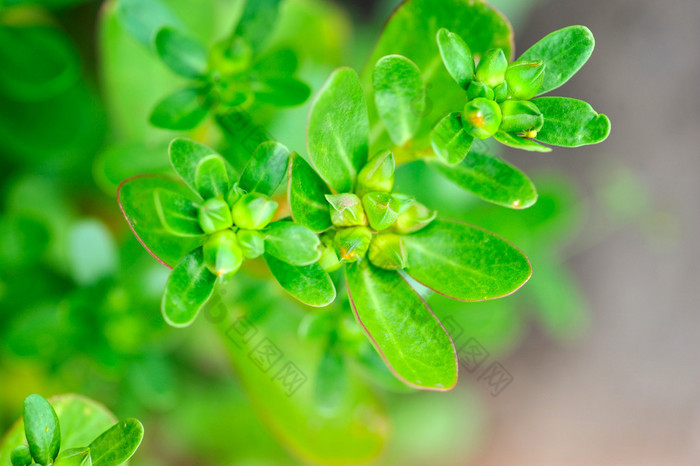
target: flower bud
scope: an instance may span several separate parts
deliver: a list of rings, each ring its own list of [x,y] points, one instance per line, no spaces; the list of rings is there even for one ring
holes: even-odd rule
[[[510,98],[518,100],[528,100],[536,96],[543,83],[545,68],[545,62],[541,61],[517,61],[510,64],[506,72],[505,77],[508,87],[508,93]]]
[[[233,221],[238,228],[250,230],[259,230],[265,228],[273,218],[278,206],[276,202],[261,194],[257,193],[251,193],[242,196],[234,205],[232,211]]]
[[[493,88],[504,82],[506,70],[508,66],[508,61],[502,49],[498,48],[487,50],[483,55],[476,69],[476,79],[490,87]]]
[[[542,128],[544,121],[544,117],[535,104],[527,101],[521,101],[509,100],[501,103],[501,109],[503,117],[500,130],[512,133],[523,132],[538,131]]]
[[[333,272],[339,269],[342,265],[340,260],[334,247],[334,242],[332,236],[325,234],[320,237],[322,244],[322,255],[318,262],[319,265],[327,272]]]
[[[405,268],[407,264],[406,258],[406,254],[402,239],[400,235],[389,233],[380,233],[373,238],[369,248],[368,258],[375,266],[390,270],[396,270]]]
[[[229,205],[224,201],[222,197],[215,197],[204,202],[199,208],[198,217],[201,228],[205,233],[209,234],[232,227],[232,220],[231,211]]]
[[[332,224],[339,227],[367,225],[367,219],[361,203],[360,199],[357,195],[349,193],[344,194],[328,195],[325,196],[331,207],[330,211]]]
[[[366,194],[363,198],[362,201],[370,226],[376,231],[380,231],[390,227],[398,217],[402,210],[406,210],[410,204],[415,199],[402,195],[394,195],[386,193],[374,192]]]
[[[240,246],[246,258],[253,259],[261,256],[264,252],[264,240],[261,234],[257,231],[240,229],[236,234]]]
[[[242,38],[236,38],[232,41],[228,39],[217,43],[212,48],[209,57],[209,67],[215,73],[225,78],[229,78],[246,70],[250,67],[253,54],[252,49],[248,43]]]
[[[430,224],[437,216],[437,211],[432,211],[422,204],[415,201],[406,211],[399,216],[393,226],[394,231],[400,234],[409,234],[420,230]]]
[[[494,100],[494,92],[489,86],[484,83],[477,81],[472,81],[467,89],[467,99],[470,101],[477,98],[483,98],[489,100]]]
[[[485,139],[490,137],[497,132],[500,125],[502,117],[500,107],[496,102],[482,98],[477,98],[467,103],[462,114],[462,120],[464,128],[471,136],[480,139]]]
[[[391,192],[394,185],[395,159],[392,153],[387,150],[376,155],[371,159],[367,163],[360,171],[358,175],[356,191],[359,197],[369,192]]]
[[[13,466],[30,466],[33,462],[29,448],[25,445],[20,445],[12,450],[10,459]]]
[[[366,226],[355,226],[357,227],[344,228],[337,231],[334,240],[334,246],[342,263],[355,262],[364,257],[369,247],[372,237],[371,231]]]
[[[244,257],[244,253],[240,246],[235,233],[231,230],[224,230],[214,234],[207,239],[203,246],[203,255],[206,266],[210,271],[218,276],[228,275],[236,272],[242,264]]]
[[[503,82],[495,87],[494,88],[494,100],[500,103],[506,100],[508,96],[508,88],[507,83],[508,82],[504,81]]]

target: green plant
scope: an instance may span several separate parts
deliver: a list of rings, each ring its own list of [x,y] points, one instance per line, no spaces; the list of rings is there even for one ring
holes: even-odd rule
[[[24,399],[22,422],[16,425],[0,445],[0,461],[10,461],[13,466],[47,465],[64,466],[76,466],[80,465],[105,466],[125,464],[138,448],[143,438],[143,427],[138,420],[131,418],[122,420],[86,441],[90,433],[103,426],[111,415],[98,405],[83,399],[69,396],[56,399],[60,406],[61,418],[48,401],[39,395],[33,394]],[[20,442],[23,431],[26,442],[13,447],[12,441]],[[64,430],[60,429],[63,423]]]

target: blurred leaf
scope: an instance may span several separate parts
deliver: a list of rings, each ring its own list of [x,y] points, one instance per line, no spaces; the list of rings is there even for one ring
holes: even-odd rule
[[[381,58],[373,71],[373,83],[375,103],[379,114],[393,141],[397,145],[402,146],[412,139],[419,127],[425,108],[425,88],[420,71],[415,64],[406,58],[398,55],[394,55]]]
[[[587,103],[576,99],[560,97],[542,97],[531,100],[537,106],[545,117],[544,125],[537,135],[536,139],[544,143],[563,147],[577,147],[585,145],[600,143],[606,139],[610,133],[610,121],[607,116],[598,113]]]
[[[513,166],[491,155],[474,151],[470,151],[464,161],[460,164],[452,167],[439,162],[429,162],[429,166],[457,185],[483,199],[501,206],[516,209],[525,209],[531,207],[537,200],[537,192],[533,183],[528,177]]]
[[[149,118],[150,123],[156,127],[173,130],[187,130],[192,129],[199,125],[206,118],[210,105],[207,94],[202,90],[197,88],[185,88],[167,96],[157,103]]]
[[[454,299],[465,301],[479,301],[501,297],[512,293],[523,285],[533,273],[528,260],[523,253],[501,237],[482,229],[458,222],[445,220],[436,220],[418,232],[403,237],[408,257],[407,273],[421,284]]]
[[[136,175],[147,173],[152,174],[162,174],[170,172],[171,168],[167,155],[168,144],[164,142],[155,144],[140,142],[133,143],[118,143],[109,146],[99,154],[94,164],[93,172],[97,183],[105,192],[114,195],[119,184],[126,179]]]
[[[181,259],[172,271],[167,283],[162,302],[162,314],[167,323],[174,327],[185,327],[191,325],[202,308],[212,295],[216,282],[217,276],[210,272],[204,261],[202,249],[197,248]]]
[[[234,35],[242,37],[257,51],[261,49],[269,35],[270,31],[274,29],[274,26],[277,19],[279,5],[282,0],[245,0],[246,4],[241,17],[235,30]]]
[[[457,381],[457,362],[456,351],[449,336],[425,302],[397,272],[391,272],[376,268],[365,260],[346,267],[346,274],[348,290],[357,319],[382,357],[398,378],[408,385],[420,389],[443,391],[453,388]]]
[[[331,227],[329,208],[325,195],[330,193],[328,187],[311,166],[299,154],[294,154],[290,170],[288,190],[288,197],[292,216],[296,222],[307,227],[316,232],[321,232]]]
[[[592,54],[595,43],[594,38],[590,30],[584,26],[570,26],[550,33],[523,53],[518,60],[533,61],[543,60],[545,64],[544,82],[538,93],[544,94],[558,88],[565,83],[582,68]]]
[[[301,225],[290,222],[281,221],[272,223],[265,232],[265,249],[266,253],[286,262],[292,265],[303,266],[310,265],[318,261],[321,255],[321,243],[317,235],[307,228]]]
[[[0,268],[13,268],[25,264],[30,264],[39,260],[41,256],[46,250],[49,243],[49,233],[45,225],[41,222],[29,216],[18,215],[0,217],[0,243],[2,247],[0,250]]]
[[[109,230],[100,222],[96,220],[82,220],[74,225],[70,233],[68,248],[71,273],[75,281],[81,285],[88,285],[93,284],[104,278],[112,276],[117,272],[119,264],[117,247]]]
[[[291,265],[284,261],[280,260],[269,254],[265,254],[265,259],[274,277],[283,288],[295,298],[307,305],[314,307],[323,307],[329,305],[335,300],[336,294],[335,287],[329,275],[316,263],[305,266],[297,266]]]
[[[90,456],[90,451],[88,447],[83,447],[77,448],[63,450],[56,460],[53,466],[92,466],[92,462]]]
[[[153,46],[156,35],[158,31],[166,27],[182,27],[181,21],[165,2],[158,0],[151,0],[147,1],[137,0],[118,0],[115,7],[116,17],[124,29],[128,31],[131,35],[145,46],[149,48]]]
[[[348,370],[341,355],[338,350],[331,347],[324,352],[316,373],[315,388],[315,396],[320,412],[325,413],[333,414],[337,412],[342,403],[343,398],[347,396],[348,384]]]
[[[197,78],[202,76],[206,73],[208,56],[207,51],[204,46],[194,39],[173,28],[166,27],[159,30],[155,37],[155,45],[157,53],[166,65],[174,72],[179,75],[189,78]]]
[[[333,73],[316,96],[309,117],[307,135],[307,143],[310,160],[318,173],[337,192],[349,192],[353,190],[357,173],[367,161],[368,151],[369,124],[366,105],[361,84],[356,72],[349,68],[340,68]]]
[[[279,143],[271,141],[267,141],[258,146],[248,162],[240,177],[239,184],[241,188],[248,192],[257,192],[268,196],[272,196],[282,182],[287,173],[290,154],[289,150],[283,145]]]
[[[255,98],[262,103],[266,103],[280,107],[292,107],[300,105],[307,101],[311,93],[310,87],[304,82],[298,79],[290,77],[273,77],[263,80],[255,90]]]

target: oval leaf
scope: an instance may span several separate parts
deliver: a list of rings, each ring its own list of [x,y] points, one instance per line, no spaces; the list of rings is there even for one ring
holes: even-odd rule
[[[530,139],[524,138],[505,132],[499,131],[493,136],[495,140],[506,146],[528,151],[547,153],[552,151],[552,149],[546,146],[544,146]]]
[[[279,5],[282,0],[250,0],[245,2],[245,6],[236,27],[234,36],[242,37],[256,51],[265,44],[265,40],[273,29],[278,15]]]
[[[217,154],[212,154],[201,159],[197,165],[195,172],[195,184],[198,192],[204,200],[219,196],[224,196],[228,193],[229,185],[229,180],[225,162],[223,158]]]
[[[295,222],[305,226],[316,232],[323,232],[332,226],[329,211],[329,205],[325,196],[331,192],[325,183],[308,163],[299,154],[294,154],[290,168],[288,187],[288,198],[292,217]]]
[[[290,154],[290,152],[284,145],[270,140],[259,145],[248,162],[242,174],[238,185],[247,192],[257,192],[268,196],[272,196],[283,180],[287,172]]]
[[[281,107],[291,107],[303,104],[309,97],[311,93],[310,87],[305,83],[296,78],[288,77],[271,77],[260,83],[260,87],[255,89],[255,96],[257,101]]]
[[[425,88],[419,68],[410,60],[400,55],[384,56],[377,64],[373,74],[373,85],[377,110],[393,141],[397,145],[402,146],[412,139],[418,130],[425,107]]]
[[[165,265],[172,267],[185,255],[199,245],[202,240],[198,237],[177,237],[167,228],[162,223],[155,200],[155,193],[161,191],[173,193],[194,203],[198,201],[196,195],[180,182],[164,176],[137,176],[124,181],[118,189],[117,195],[120,207],[131,229],[143,246],[157,259]]]
[[[352,192],[358,171],[367,162],[369,139],[369,119],[362,87],[357,73],[349,68],[340,68],[333,73],[319,92],[311,108],[307,132],[307,146],[309,157],[319,175],[337,192]]]
[[[430,135],[433,149],[436,155],[445,163],[449,165],[455,165],[460,163],[467,155],[475,139],[465,131],[463,125],[460,113],[452,113],[439,122]]]
[[[533,205],[537,199],[537,193],[534,185],[528,177],[516,168],[494,156],[478,152],[470,151],[464,162],[456,166],[448,166],[439,162],[429,162],[429,166],[460,187],[489,202],[505,207],[515,209],[524,209]]]
[[[470,82],[474,79],[475,67],[474,57],[469,47],[462,37],[455,33],[443,28],[438,31],[437,36],[437,40],[438,46],[442,60],[447,70],[456,82],[465,90],[469,87]]]
[[[564,147],[575,147],[600,143],[607,138],[611,130],[610,121],[607,116],[597,113],[588,103],[576,99],[560,97],[542,97],[533,100],[544,116],[544,125],[538,133],[536,139],[547,144]]]
[[[284,261],[280,260],[269,254],[265,254],[265,259],[274,277],[282,287],[284,289],[295,298],[306,305],[314,307],[323,307],[329,305],[335,300],[336,292],[333,282],[328,273],[323,270],[320,265],[315,263],[307,266],[294,266]]]
[[[418,389],[442,391],[449,390],[454,387],[457,381],[457,361],[456,352],[452,341],[442,325],[425,302],[397,272],[386,271],[372,266],[367,259],[346,267],[347,287],[356,318],[381,356],[395,375],[406,384]]]
[[[47,400],[39,395],[34,394],[29,396],[24,400],[23,411],[23,415],[25,434],[32,458],[38,463],[44,465],[50,464],[58,455],[61,444],[61,435],[59,422],[57,414]]]
[[[570,26],[550,33],[522,54],[519,60],[532,61],[542,60],[545,64],[544,80],[538,94],[541,95],[558,88],[565,83],[582,68],[592,54],[595,44],[593,34],[586,26]]]
[[[266,230],[265,241],[265,252],[281,260],[293,265],[302,266],[313,264],[319,260],[321,256],[321,243],[317,235],[309,229],[301,225],[295,224],[291,222],[275,222]]]
[[[89,446],[93,466],[117,466],[122,464],[131,458],[140,445],[144,435],[144,429],[142,424],[137,420],[133,418],[129,418],[120,421],[93,441]]]
[[[206,72],[208,59],[207,52],[203,45],[196,40],[173,28],[167,27],[158,31],[155,38],[155,45],[157,53],[163,61],[171,70],[179,75],[190,78],[197,78],[202,76]]]
[[[215,286],[217,278],[205,265],[201,246],[185,256],[172,271],[168,279],[161,306],[162,314],[167,323],[174,327],[186,327],[192,323],[201,309],[211,296]]]
[[[171,164],[175,171],[190,189],[196,193],[198,192],[196,176],[198,166],[202,160],[212,155],[219,155],[211,148],[198,142],[185,138],[176,138],[171,141],[168,151]],[[233,173],[233,169],[224,161],[230,179],[234,179]]]
[[[204,95],[200,89],[194,88],[185,88],[166,97],[156,104],[149,118],[150,123],[155,127],[174,130],[186,130],[193,129],[201,123],[207,115],[209,106],[206,95]]]
[[[532,272],[530,264],[526,256],[509,242],[491,232],[456,221],[436,220],[420,231],[403,237],[408,259],[407,273],[420,283],[448,297],[463,301],[479,301],[507,296],[520,288],[529,278]]]
[[[168,190],[157,188],[153,194],[157,214],[164,228],[172,235],[186,237],[196,237],[204,235],[198,219],[198,209],[196,203],[190,199],[175,192]]]

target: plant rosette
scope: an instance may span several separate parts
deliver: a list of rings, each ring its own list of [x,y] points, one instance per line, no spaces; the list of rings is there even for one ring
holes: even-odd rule
[[[457,382],[457,356],[452,340],[423,298],[407,280],[407,276],[445,296],[464,301],[480,301],[505,296],[520,288],[531,276],[529,260],[515,247],[497,235],[463,223],[436,218],[436,213],[408,196],[393,192],[396,162],[391,152],[384,151],[368,159],[369,133],[369,117],[361,83],[356,72],[347,67],[334,72],[318,94],[311,108],[307,133],[308,152],[311,165],[298,155],[292,159],[288,190],[289,203],[294,221],[321,234],[324,248],[320,264],[327,271],[343,268],[355,316],[379,354],[398,379],[415,388],[443,391],[451,389]]]
[[[331,295],[317,297],[299,296],[288,281],[303,280],[305,271],[323,271],[316,263],[321,257],[322,243],[315,233],[304,226],[283,220],[274,221],[279,206],[271,197],[286,175],[290,154],[287,148],[275,142],[263,142],[253,154],[240,177],[236,177],[234,170],[223,157],[207,146],[188,139],[176,138],[169,145],[170,161],[181,182],[162,176],[138,176],[125,181],[121,186],[118,195],[122,210],[133,231],[147,250],[163,263],[173,268],[166,285],[162,301],[162,314],[170,326],[181,327],[190,325],[211,297],[217,284],[230,278],[238,271],[245,260],[264,256],[285,274],[274,273],[282,286],[306,304],[314,306],[328,305],[335,297],[335,289],[330,282]]]

